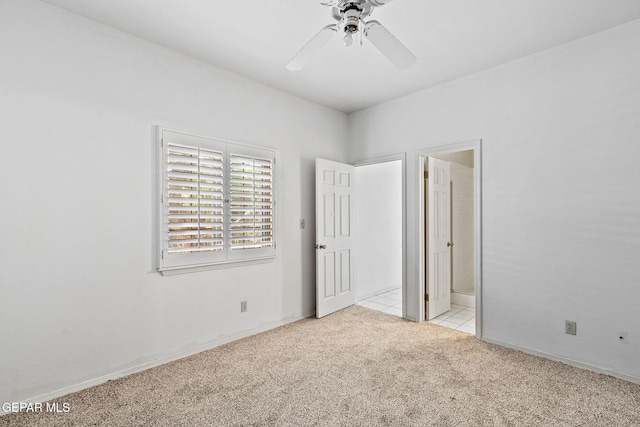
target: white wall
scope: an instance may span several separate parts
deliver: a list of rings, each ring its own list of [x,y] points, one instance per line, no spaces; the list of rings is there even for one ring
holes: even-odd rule
[[[442,160],[453,162],[472,168],[474,167],[474,150],[465,150],[440,154],[434,155],[430,157],[435,157]],[[425,165],[427,163],[425,159]]]
[[[401,287],[402,283],[402,161],[397,160],[356,167],[356,255],[357,299],[360,300],[385,291]]]
[[[353,114],[350,118],[350,159],[373,158],[403,150],[407,152],[408,202],[408,290],[414,297],[408,304],[409,316],[419,317],[417,209],[414,196],[419,180],[416,150],[482,138],[482,217],[483,253],[482,322],[484,338],[592,366],[640,381],[640,309],[640,262],[640,169],[637,165],[640,153],[640,20]],[[564,319],[577,321],[578,336],[564,334]],[[619,339],[620,331],[629,333],[624,341]]]
[[[451,237],[454,244],[452,251],[452,287],[454,291],[473,295],[475,287],[475,272],[474,211],[474,169],[451,161],[450,166],[451,190],[451,224],[452,232]]]
[[[0,249],[0,278],[2,341],[0,348],[0,403],[61,394],[84,382],[145,366],[312,314],[315,302],[314,255],[314,158],[319,157],[347,161],[348,116],[294,97],[33,0],[1,0],[0,7],[0,110],[2,149],[0,156],[0,217],[3,231]],[[278,149],[278,259],[272,263],[162,278],[155,270],[157,180],[154,125]],[[248,313],[240,313],[240,300],[248,300]],[[308,222],[305,231],[298,227],[302,217]]]

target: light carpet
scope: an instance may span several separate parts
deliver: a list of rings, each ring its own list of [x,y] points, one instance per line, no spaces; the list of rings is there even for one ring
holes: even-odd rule
[[[56,399],[59,404],[68,403],[69,413],[11,414],[0,418],[0,426],[60,426],[93,425],[118,426],[640,426],[640,385],[478,341],[471,335],[429,323],[415,323],[359,306],[354,306],[321,319],[306,319],[173,362]]]

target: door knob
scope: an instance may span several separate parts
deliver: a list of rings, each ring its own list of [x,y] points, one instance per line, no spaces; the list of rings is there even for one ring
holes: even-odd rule
[[[320,245],[316,244],[315,247],[315,249],[326,249],[326,245]]]
[[[451,242],[447,242],[447,247],[452,247],[454,244]]]

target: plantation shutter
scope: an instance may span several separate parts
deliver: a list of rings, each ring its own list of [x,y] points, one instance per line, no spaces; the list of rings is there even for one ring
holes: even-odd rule
[[[274,160],[272,152],[247,149],[242,152],[234,146],[233,151],[229,155],[230,234],[229,248],[231,252],[229,256],[235,259],[267,254],[275,251],[273,223],[274,223],[274,191],[273,187],[274,169]]]
[[[160,223],[159,268],[161,272],[240,261],[275,257],[274,220],[275,207],[274,178],[275,152],[208,138],[195,136],[161,129],[159,133],[162,150],[160,185],[162,190]]]
[[[161,266],[166,267],[196,265],[225,260],[224,220],[225,216],[224,194],[225,188],[225,144],[218,141],[167,131],[162,131],[163,157],[163,177],[162,181],[163,193],[162,237],[163,241]]]
[[[223,153],[196,147],[183,146],[175,144],[168,144],[168,155],[167,159],[168,175],[168,213],[168,254],[223,251],[223,221],[224,217],[223,194]]]

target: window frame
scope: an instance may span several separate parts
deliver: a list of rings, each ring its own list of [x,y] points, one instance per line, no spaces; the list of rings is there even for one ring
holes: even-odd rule
[[[177,274],[269,262],[275,260],[277,243],[277,169],[276,165],[277,151],[273,149],[204,136],[158,127],[157,136],[158,158],[158,188],[159,192],[158,209],[158,242],[157,271],[164,275]],[[169,174],[170,176],[168,155],[170,146],[182,147],[186,150],[195,148],[214,151],[222,153],[223,222],[222,235],[223,242],[221,251],[206,251],[199,253],[171,253],[169,246]],[[239,248],[232,250],[231,245],[232,218],[231,213],[232,196],[231,183],[231,155],[256,158],[268,164],[265,174],[270,176],[270,180],[264,179],[267,185],[248,187],[256,194],[256,187],[267,187],[267,197],[271,197],[270,208],[265,209],[268,213],[265,222],[269,224],[270,228],[252,228],[257,235],[267,229],[271,231],[271,245],[264,243],[265,247],[251,248]],[[199,166],[197,175],[199,184],[201,175]],[[198,214],[198,228],[202,225]],[[249,182],[256,183],[255,176]],[[202,159],[198,155],[198,162]],[[202,199],[198,198],[198,205]]]

